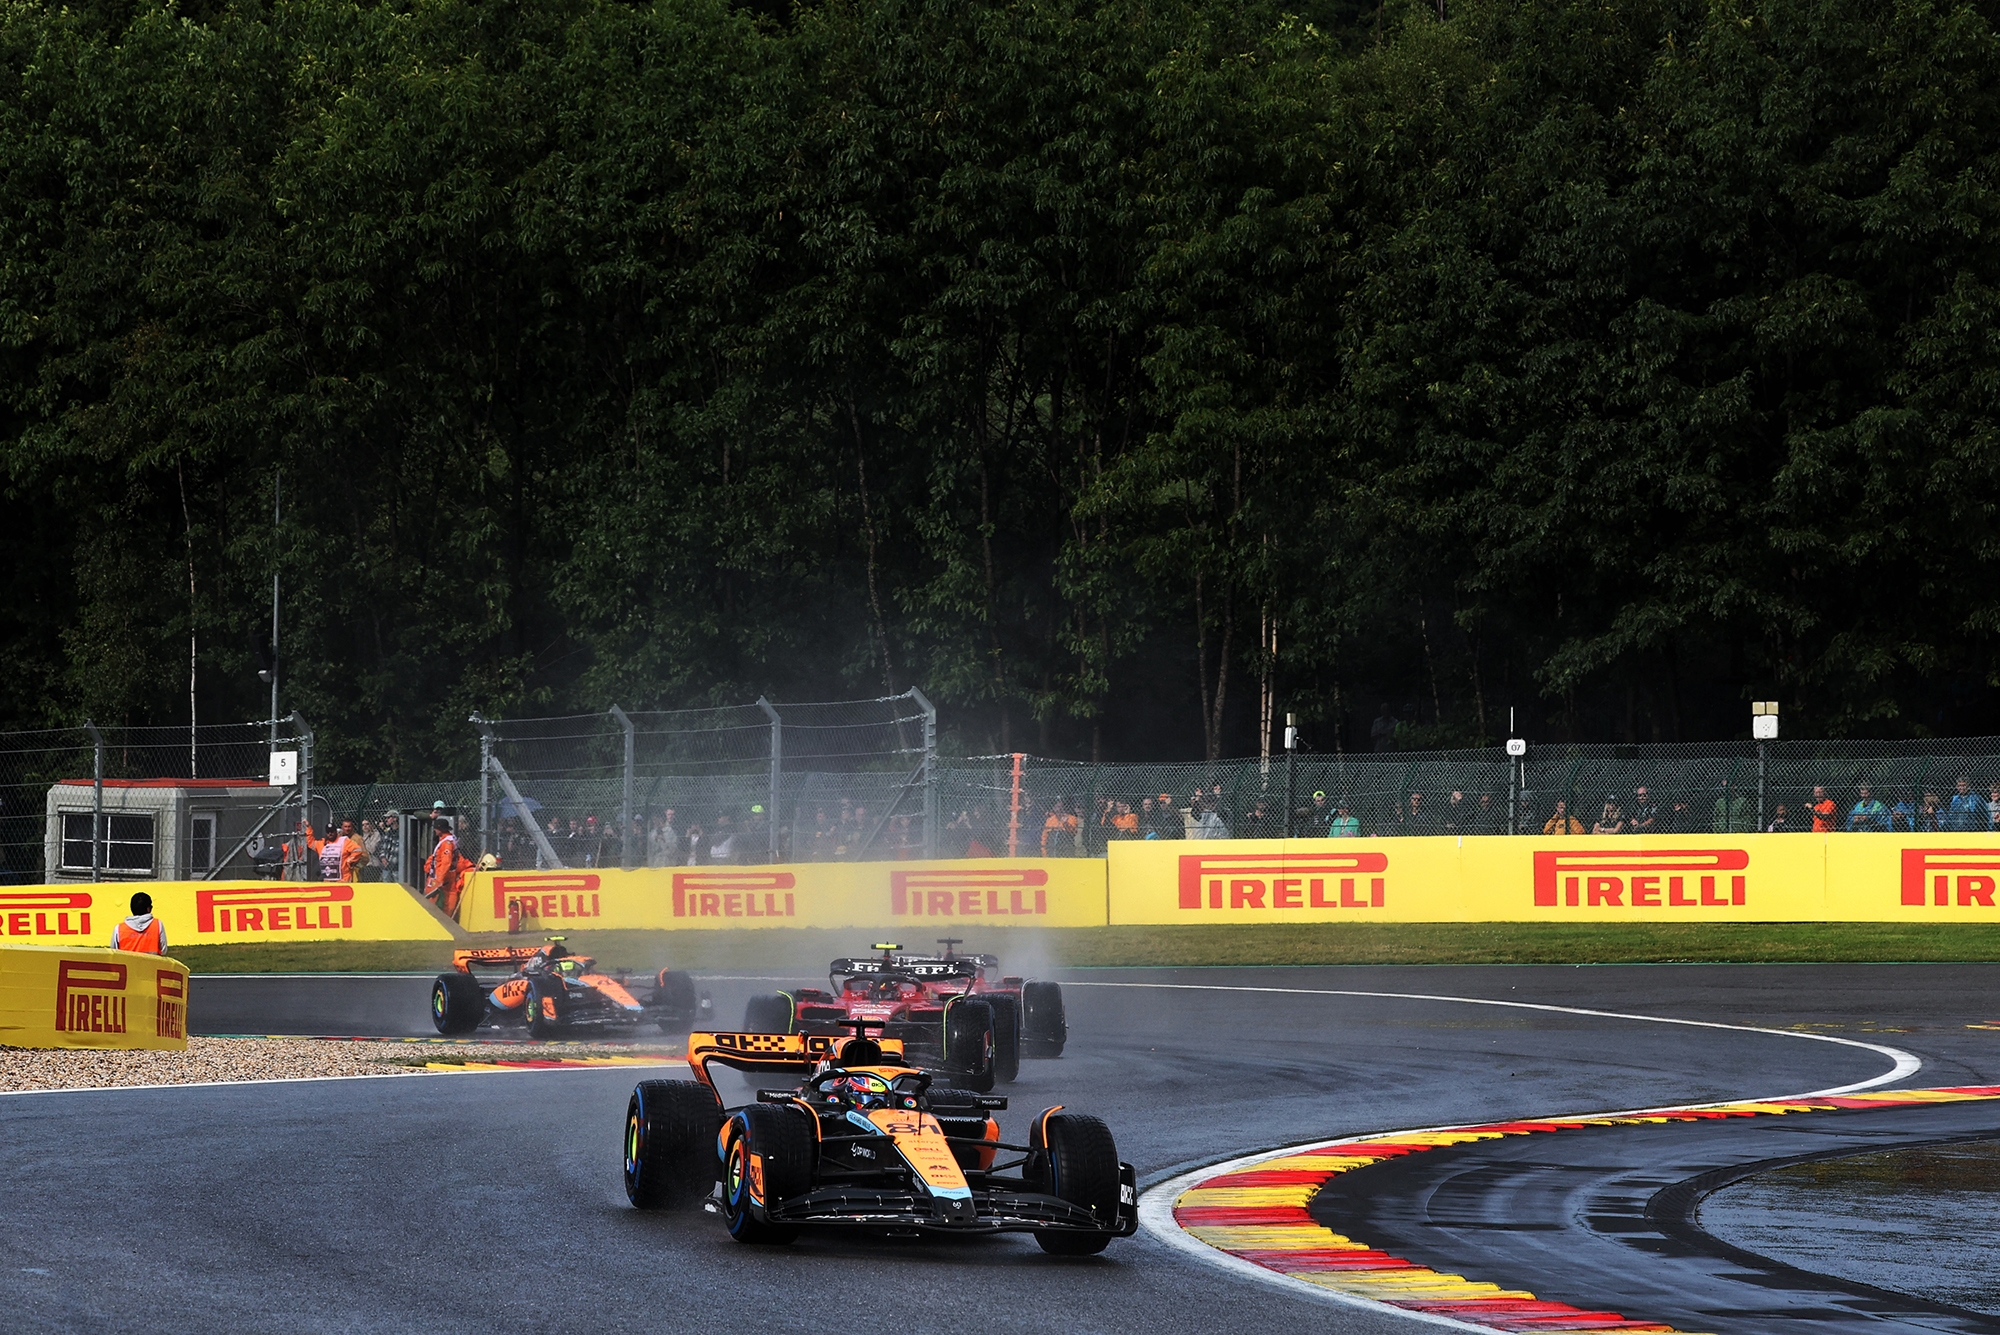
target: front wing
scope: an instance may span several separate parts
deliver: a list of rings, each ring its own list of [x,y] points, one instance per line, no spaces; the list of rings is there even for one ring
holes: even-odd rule
[[[1121,1163],[1119,1217],[1108,1231],[1090,1211],[1055,1196],[993,1184],[973,1186],[968,1212],[963,1202],[895,1188],[843,1185],[821,1186],[763,1209],[761,1214],[773,1224],[848,1226],[942,1234],[978,1234],[1047,1231],[1112,1234],[1117,1237],[1129,1237],[1138,1230],[1136,1175],[1132,1165]],[[719,1210],[719,1204],[710,1201],[708,1209]]]

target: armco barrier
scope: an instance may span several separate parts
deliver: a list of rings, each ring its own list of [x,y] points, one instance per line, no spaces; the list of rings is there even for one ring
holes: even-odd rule
[[[98,948],[73,948],[0,944],[0,1045],[31,1048],[154,1049],[186,1050],[188,968],[173,958]]]
[[[78,884],[0,887],[0,943],[106,945],[116,924],[126,916],[133,891],[147,891],[165,928],[169,946],[315,940],[450,940],[450,934],[402,886],[391,883],[338,883],[259,881]]]
[[[460,921],[473,931],[507,930],[512,902],[539,927],[600,928],[890,928],[927,925],[1102,926],[1106,921],[1106,863],[1092,859],[816,863],[745,867],[690,867],[631,870],[505,871],[475,874],[461,901]]]
[[[2000,922],[2000,835],[1947,833],[1922,836],[1838,833],[1823,835],[1689,835],[1633,837],[1453,837],[1240,841],[1142,841],[1114,843],[1109,848],[1108,921],[1116,926],[1180,923],[1580,921],[1601,922]]]

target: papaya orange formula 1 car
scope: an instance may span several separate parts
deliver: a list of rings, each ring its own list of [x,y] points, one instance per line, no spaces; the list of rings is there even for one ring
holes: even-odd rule
[[[856,1019],[852,1036],[695,1033],[689,1039],[694,1081],[642,1081],[630,1098],[625,1128],[624,1179],[629,1200],[641,1209],[704,1208],[723,1217],[733,1238],[744,1243],[784,1244],[806,1227],[857,1227],[890,1236],[1030,1232],[1045,1251],[1062,1255],[1094,1254],[1138,1228],[1134,1168],[1119,1161],[1112,1133],[1102,1120],[1057,1106],[1033,1115],[1025,1144],[1004,1142],[995,1116],[1007,1099],[942,1086],[933,1074],[908,1065],[900,1041],[866,1036],[882,1023]],[[757,1103],[725,1109],[711,1078],[710,1066],[799,1077],[791,1087],[757,1090]]]
[[[439,1034],[469,1034],[483,1025],[524,1028],[534,1039],[556,1038],[572,1030],[625,1028],[654,1023],[664,1032],[684,1033],[705,1018],[709,1004],[686,973],[661,969],[642,1000],[633,994],[634,983],[621,972],[614,976],[597,972],[593,958],[571,954],[557,936],[544,945],[457,950],[453,954],[454,971],[437,976],[432,989],[432,1019]],[[475,976],[475,969],[508,969],[505,977],[489,985]]]

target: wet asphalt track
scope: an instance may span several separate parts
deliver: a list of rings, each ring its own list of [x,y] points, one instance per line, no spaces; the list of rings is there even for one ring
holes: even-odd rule
[[[630,1071],[582,1071],[0,1097],[0,1166],[10,1184],[10,1226],[0,1234],[0,1326],[10,1331],[682,1331],[803,1330],[1128,1332],[1416,1331],[1408,1318],[1332,1306],[1201,1264],[1142,1235],[1090,1260],[1046,1258],[1029,1238],[902,1244],[820,1234],[779,1252],[735,1245],[711,1217],[641,1215],[623,1203],[616,1146]],[[1799,1093],[1870,1079],[1892,1064],[1880,1053],[1789,1037],[1445,1002],[1207,988],[1332,989],[1483,997],[1831,1033],[1910,1050],[1926,1062],[1907,1087],[2000,1082],[2000,1031],[1966,1028],[2000,1014],[1995,966],[1666,966],[1647,968],[1390,968],[1092,971],[1069,981],[1195,984],[1199,990],[1077,986],[1068,991],[1073,1040],[1064,1060],[1026,1063],[1002,1129],[1014,1134],[1028,1112],[1054,1102],[1105,1115],[1144,1182],[1264,1146],[1415,1126]],[[197,979],[191,1011],[204,1032],[424,1033],[428,981],[422,978]],[[1720,1267],[1685,1302],[1701,1312],[1783,1309],[1795,1291],[1745,1280],[1743,1268]],[[1464,1230],[1470,1241],[1423,1229],[1406,1254],[1485,1279],[1535,1286],[1471,1252],[1506,1230]],[[1707,1157],[1671,1142],[1660,1153],[1686,1175],[1766,1152],[1719,1144]],[[731,980],[712,984],[724,1018],[764,984]],[[1594,1289],[1559,1296],[1644,1317],[1625,1297]],[[1599,1279],[1641,1272],[1647,1259],[1628,1249]],[[1711,1314],[1695,1330],[1750,1329]],[[1750,1122],[1659,1130],[1734,1132]],[[1520,1147],[1547,1155],[1555,1141],[1531,1136]],[[1770,1316],[1757,1329],[1813,1329]]]

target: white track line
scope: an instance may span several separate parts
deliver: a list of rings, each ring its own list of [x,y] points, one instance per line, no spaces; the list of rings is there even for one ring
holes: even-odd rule
[[[1274,1285],[1298,1297],[1454,1329],[1494,1335],[1494,1327],[1477,1325],[1430,1313],[1422,1313],[1327,1289],[1233,1256],[1187,1234],[1172,1218],[1173,1203],[1199,1180],[1239,1171],[1267,1160],[1394,1133],[1413,1134],[1454,1129],[1465,1124],[1416,1128],[1394,1128],[1266,1150],[1193,1170],[1153,1185],[1142,1193],[1139,1206],[1141,1224],[1153,1238],[1199,1262],[1250,1279]],[[1872,1078],[1802,1095],[1777,1096],[1786,1099],[1836,1096],[1902,1080],[1922,1069],[1922,1059],[1901,1049],[1822,1034],[1486,998],[1348,990],[1154,983],[1066,982],[1065,986],[1182,990],[1352,997],[1426,1001],[1492,1006],[1653,1023],[1736,1031],[1823,1042],[1864,1049],[1892,1059],[1892,1070]],[[1536,1120],[1564,1120],[1571,1117],[1631,1115],[1648,1112],[1681,1111],[1717,1106],[1711,1103],[1610,1112],[1536,1115]],[[1730,1099],[1728,1103],[1762,1100]]]
[[[642,1070],[684,1064],[684,1058],[651,1064],[626,1063],[610,1066],[508,1069],[504,1070],[440,1071],[412,1069],[401,1071],[353,1075],[186,1082],[49,1089],[0,1090],[0,1098],[24,1096],[93,1093],[118,1093],[147,1090],[203,1089],[227,1086],[261,1086],[342,1081],[391,1079],[404,1075],[425,1076],[455,1074],[460,1075],[494,1075],[555,1074],[573,1071]]]

